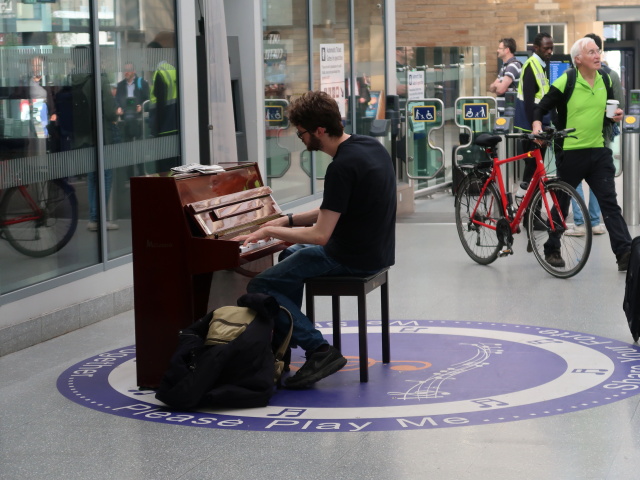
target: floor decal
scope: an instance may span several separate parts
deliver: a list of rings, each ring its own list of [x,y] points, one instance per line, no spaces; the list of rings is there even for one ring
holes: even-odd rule
[[[171,411],[156,399],[153,391],[139,390],[136,385],[134,346],[97,354],[67,369],[58,379],[58,389],[68,399],[95,410],[134,419],[189,426],[246,430],[303,432],[351,432],[425,429],[488,424],[538,418],[573,412],[608,404],[640,393],[640,346],[583,333],[532,326],[481,322],[404,320],[391,322],[391,364],[381,364],[380,321],[369,321],[369,383],[359,383],[357,321],[342,322],[342,349],[349,362],[344,369],[304,391],[277,390],[266,408],[235,410],[211,408],[190,412]],[[294,350],[292,371],[302,365],[304,359],[300,350]],[[319,323],[319,328],[331,342],[331,326]]]

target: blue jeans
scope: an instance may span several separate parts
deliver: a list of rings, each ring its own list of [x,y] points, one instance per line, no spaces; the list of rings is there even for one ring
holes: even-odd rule
[[[601,212],[599,204],[592,189],[591,188],[588,203],[588,209],[592,227],[596,226],[600,224],[600,214]],[[581,210],[577,207],[577,203],[572,199],[572,203],[574,218],[574,222],[576,226],[583,225],[584,221]],[[580,196],[584,199],[584,195],[582,185],[582,181],[576,188],[576,189]]]
[[[89,203],[89,220],[93,222],[98,222],[98,199],[97,195],[98,191],[98,181],[97,172],[92,172],[87,173],[87,180]],[[112,179],[112,170],[104,170],[105,180],[106,201],[108,204],[111,189]]]
[[[285,308],[292,314],[294,326],[291,343],[291,347],[299,346],[307,352],[311,352],[324,344],[329,344],[308,318],[301,310],[304,288],[304,281],[309,278],[327,275],[371,275],[379,270],[367,271],[347,267],[329,257],[322,246],[314,245],[295,245],[286,250],[286,255],[281,255],[281,261],[275,265],[260,273],[250,281],[247,287],[247,293],[263,293],[273,296],[281,306]],[[283,338],[288,331],[290,323],[288,316],[282,311],[276,320],[275,330],[277,339]]]

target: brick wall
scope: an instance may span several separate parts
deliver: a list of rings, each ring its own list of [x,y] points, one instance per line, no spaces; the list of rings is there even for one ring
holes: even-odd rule
[[[602,34],[602,22],[596,21],[596,6],[602,5],[611,6],[637,5],[639,0],[615,0],[611,3],[600,0],[451,0],[396,0],[396,45],[401,46],[485,46],[487,53],[487,85],[493,81],[497,72],[497,58],[495,52],[500,38],[511,37],[515,39],[519,50],[525,50],[525,24],[567,24],[566,52],[555,51],[565,54],[574,42],[588,33]]]

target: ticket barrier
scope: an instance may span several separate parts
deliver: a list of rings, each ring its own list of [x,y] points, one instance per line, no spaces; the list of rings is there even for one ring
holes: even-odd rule
[[[474,144],[475,138],[482,133],[495,133],[497,118],[497,103],[495,97],[459,97],[455,103],[455,124],[460,127],[459,138],[459,145],[453,147],[452,160],[452,192],[455,196],[458,186],[464,176],[463,166],[476,164],[486,158],[485,150]],[[501,120],[500,124],[505,125]]]
[[[428,99],[416,99],[407,101],[406,110],[407,121],[406,148],[407,155],[406,170],[408,179],[428,181],[443,175],[445,169],[444,160],[444,150],[435,144],[433,137],[434,133],[444,127],[444,104],[441,99],[430,98]]]

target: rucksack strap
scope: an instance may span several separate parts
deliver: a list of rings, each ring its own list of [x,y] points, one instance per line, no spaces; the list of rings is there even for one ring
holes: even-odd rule
[[[576,81],[576,69],[572,67],[566,70],[567,79],[565,87],[564,93],[565,105],[571,97],[575,87]],[[607,93],[607,99],[614,99],[613,91],[612,82],[610,75],[602,68],[597,71],[602,75],[603,79]]]
[[[289,346],[291,340],[293,329],[293,319],[291,314],[285,307],[279,306],[288,316],[290,320],[290,325],[289,330],[285,338],[275,353],[276,361],[281,361],[283,358]]]

